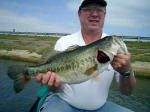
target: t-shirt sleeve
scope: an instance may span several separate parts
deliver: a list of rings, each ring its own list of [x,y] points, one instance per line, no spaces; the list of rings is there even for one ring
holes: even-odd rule
[[[59,42],[58,41],[57,39],[55,46],[54,45],[54,50],[59,51],[61,51],[61,46]]]
[[[61,39],[59,39],[58,41],[57,39],[55,46],[54,45],[54,50],[59,51],[64,51],[63,47],[64,48],[63,46],[65,45],[62,45],[63,43]]]

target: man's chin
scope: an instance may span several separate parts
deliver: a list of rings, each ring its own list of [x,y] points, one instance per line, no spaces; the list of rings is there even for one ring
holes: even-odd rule
[[[89,30],[92,31],[99,31],[101,29],[99,27],[95,27],[91,26],[93,27],[89,27]]]

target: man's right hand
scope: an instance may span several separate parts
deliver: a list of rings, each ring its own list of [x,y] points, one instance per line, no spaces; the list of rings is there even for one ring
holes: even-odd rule
[[[59,87],[60,85],[60,78],[59,78],[57,74],[56,76],[56,73],[49,71],[47,73],[43,75],[44,74],[38,74],[36,77],[36,81],[40,83],[41,83],[41,85],[47,84],[49,87],[56,86],[54,87]]]

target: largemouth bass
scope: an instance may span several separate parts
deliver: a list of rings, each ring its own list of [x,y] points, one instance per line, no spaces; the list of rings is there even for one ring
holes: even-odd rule
[[[14,88],[17,93],[21,91],[30,80],[40,73],[44,74],[49,71],[55,72],[60,78],[61,83],[66,83],[71,84],[80,83],[86,81],[104,71],[108,66],[113,59],[114,56],[119,52],[126,52],[126,49],[124,43],[120,38],[113,36],[108,36],[104,38],[94,42],[94,43],[84,46],[72,46],[63,52],[53,51],[49,51],[43,54],[41,58],[40,64],[39,64],[35,66],[19,66],[21,65],[17,66],[19,67],[13,66],[8,69],[8,76],[12,79],[14,80]]]

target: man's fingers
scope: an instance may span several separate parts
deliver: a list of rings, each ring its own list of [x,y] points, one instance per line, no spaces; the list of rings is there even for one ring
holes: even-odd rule
[[[37,82],[41,83],[41,85],[47,84],[49,87],[53,86],[58,87],[60,84],[60,80],[59,76],[58,76],[53,72],[49,71],[45,74],[38,74],[35,79],[36,79]]]
[[[49,73],[51,72],[47,72],[44,76],[43,74],[42,84],[47,84],[49,80],[51,74]]]
[[[122,65],[126,65],[126,62],[127,64],[130,60],[130,53],[127,53],[123,54],[117,54],[114,58],[112,62],[112,63],[115,62],[115,63],[118,62]]]
[[[121,64],[116,62],[112,62],[111,64],[113,68],[117,70],[118,69],[121,67]]]
[[[36,78],[35,78],[38,83],[39,81],[39,84],[42,80],[42,74],[40,74],[36,75]]]
[[[115,58],[126,59],[130,58],[130,53],[118,53],[115,57]]]
[[[56,74],[55,81],[55,87],[58,87],[60,84],[60,79]]]
[[[51,72],[50,77],[50,78],[47,84],[49,85],[47,86],[51,86],[54,85],[55,75],[55,73]]]

